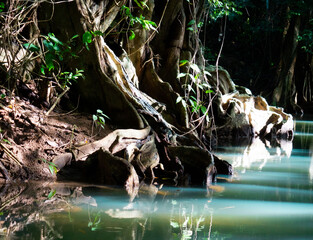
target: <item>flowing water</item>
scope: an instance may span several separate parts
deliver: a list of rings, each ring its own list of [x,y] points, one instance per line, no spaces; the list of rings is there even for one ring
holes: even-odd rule
[[[120,239],[254,239],[313,239],[313,155],[313,122],[297,121],[294,142],[262,142],[256,139],[248,146],[240,146],[234,147],[222,146],[215,151],[217,155],[233,164],[235,172],[233,177],[219,176],[217,183],[209,188],[201,187],[173,187],[150,184],[142,184],[138,191],[127,192],[123,189],[105,186],[78,185],[77,183],[52,183],[7,185],[0,187],[0,197],[6,201],[0,202],[0,239]]]

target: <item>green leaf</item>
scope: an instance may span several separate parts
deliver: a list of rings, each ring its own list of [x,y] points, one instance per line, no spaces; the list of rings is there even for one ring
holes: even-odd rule
[[[138,7],[140,7],[143,11],[143,6],[141,5],[142,4],[137,1],[139,0],[134,0]]]
[[[187,25],[187,26],[191,26],[191,25],[195,24],[195,20],[193,18]]]
[[[101,124],[104,124],[105,122],[105,121],[104,117],[100,116],[98,118]]]
[[[51,162],[49,162],[49,166],[50,165],[54,167],[57,168],[57,165],[55,163]],[[56,170],[58,169],[54,169]]]
[[[207,90],[204,92],[208,94],[209,93],[213,93],[214,91],[210,89],[208,90]]]
[[[45,59],[46,65],[49,71],[53,70],[54,69],[54,65],[53,61],[55,58],[53,54],[49,52],[45,55]]]
[[[4,213],[2,212],[0,212],[0,216],[4,215]]]
[[[41,49],[39,47],[31,43],[26,43],[22,45],[26,48],[26,49],[32,51],[33,52],[37,52]]]
[[[87,49],[88,51],[89,49],[88,44],[92,42],[92,34],[88,31],[86,31],[83,35],[82,40],[85,45]]]
[[[197,25],[198,28],[200,28],[205,24],[203,22],[199,22]]]
[[[3,138],[2,141],[10,145],[11,145],[11,142],[8,140]]]
[[[100,31],[96,31],[91,33],[95,36],[103,36],[104,34],[104,33]]]
[[[193,33],[194,29],[192,27],[188,27],[187,29],[188,31],[192,31]]]
[[[93,117],[93,121],[97,121],[98,119],[99,118],[95,115],[91,116]]]
[[[195,101],[197,101],[197,99],[193,96],[189,97]]]
[[[40,69],[41,72],[44,76],[45,74],[45,69],[43,65],[42,65]]]
[[[58,39],[57,39],[53,33],[49,33],[48,36],[51,40],[52,41],[55,43],[60,45],[64,45],[63,42],[62,42]]]
[[[56,190],[54,189],[52,189],[49,194],[48,197],[48,199],[50,199],[56,194]]]
[[[179,67],[180,66],[182,66],[190,62],[187,60],[181,60],[180,63]]]
[[[61,50],[58,44],[54,44],[56,45],[53,45],[53,49],[57,52],[61,52]]]
[[[135,38],[135,34],[133,30],[130,30],[131,34],[129,37],[129,40],[133,40]]]
[[[54,175],[57,171],[56,167],[50,164],[52,163],[48,162],[49,166],[49,169],[52,175]]]
[[[206,114],[207,108],[205,106],[201,106],[200,109],[203,114]]]
[[[78,38],[80,36],[77,34],[73,36],[70,40],[72,40]]]
[[[47,49],[48,50],[52,52],[54,51],[54,47],[53,43],[52,43],[47,40],[43,40],[43,43],[44,45]]]

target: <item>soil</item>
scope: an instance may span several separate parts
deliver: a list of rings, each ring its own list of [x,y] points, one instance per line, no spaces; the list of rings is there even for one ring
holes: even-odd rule
[[[56,176],[49,167],[52,159],[56,156],[67,151],[75,146],[85,144],[102,138],[114,130],[108,124],[103,128],[94,124],[91,114],[77,113],[73,112],[65,113],[56,113],[56,110],[46,117],[47,109],[41,109],[33,105],[28,101],[15,97],[11,98],[7,97],[1,99],[0,104],[0,181],[5,180],[42,180],[55,179]]]

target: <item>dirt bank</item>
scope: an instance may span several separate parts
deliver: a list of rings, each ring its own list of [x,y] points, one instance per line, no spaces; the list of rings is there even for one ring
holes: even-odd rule
[[[53,112],[48,116],[45,115],[46,111],[34,106],[27,101],[16,97],[11,98],[3,97],[0,103],[0,171],[0,180],[31,180],[55,179],[56,177],[51,171],[53,169],[49,163],[55,156],[79,145],[85,144],[103,137],[113,130],[110,127],[100,128],[93,125],[92,115],[79,113],[59,113]]]

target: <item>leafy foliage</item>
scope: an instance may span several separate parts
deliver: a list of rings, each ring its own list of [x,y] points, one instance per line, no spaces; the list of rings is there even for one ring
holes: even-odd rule
[[[311,19],[309,23],[309,24],[308,28],[304,29],[300,35],[299,34],[298,40],[301,44],[301,49],[308,53],[313,54],[313,19]]]
[[[104,128],[105,124],[105,119],[111,119],[106,115],[104,114],[102,110],[98,109],[96,114],[93,115],[93,121],[99,126],[103,128]]]
[[[5,3],[1,1],[0,4],[0,13],[4,11],[5,7]]]
[[[60,79],[64,80],[62,84],[63,88],[64,89],[70,85],[72,85],[72,82],[78,82],[76,81],[80,78],[84,78],[83,72],[85,71],[83,70],[79,70],[77,68],[75,73],[71,72],[61,72],[60,77]]]
[[[179,73],[176,78],[185,78],[185,84],[182,85],[185,87],[186,92],[184,97],[179,96],[176,100],[176,103],[182,102],[184,107],[189,107],[192,113],[201,114],[206,116],[206,120],[209,120],[207,108],[204,103],[201,99],[202,97],[200,92],[207,94],[209,94],[213,92],[210,85],[205,81],[206,76],[212,76],[209,72],[205,70],[201,70],[198,65],[187,60],[180,60],[180,66],[188,66],[188,72]]]
[[[77,57],[77,55],[72,51],[71,44],[74,39],[78,37],[78,35],[73,36],[68,43],[64,43],[57,38],[53,33],[50,33],[46,36],[44,36],[43,44],[45,47],[46,51],[44,55],[45,63],[41,68],[41,72],[44,74],[45,73],[45,69],[48,69],[48,71],[54,70],[55,68],[55,62],[59,61],[63,61],[65,57]]]
[[[211,20],[216,21],[216,20],[225,16],[241,15],[243,13],[239,10],[238,6],[235,1],[227,0],[222,0],[224,1],[218,0],[208,0],[207,3],[207,11],[209,14]]]
[[[129,20],[129,24],[132,28],[136,24],[137,24],[141,25],[143,29],[148,30],[152,30],[157,32],[157,27],[156,23],[150,20],[146,20],[141,14],[139,17],[133,15],[131,12],[130,8],[124,5],[121,7],[121,11]],[[135,38],[135,34],[133,30],[130,30],[131,34],[129,37],[130,40],[132,40]],[[137,5],[139,4],[137,0]],[[143,3],[143,1],[140,2]]]
[[[74,44],[75,39],[77,39],[80,35],[75,35],[71,37],[69,41],[65,43],[59,40],[52,32],[47,35],[42,36],[43,40],[42,42],[44,49],[42,52],[40,47],[32,43],[26,43],[22,45],[29,51],[43,57],[43,63],[41,66],[40,71],[42,75],[46,75],[49,73],[51,74],[52,72],[56,74],[56,78],[61,81],[57,83],[64,89],[72,85],[72,82],[76,82],[79,78],[84,78],[83,70],[75,69],[75,72],[65,71],[62,63],[73,58],[77,58],[78,56],[72,48]]]
[[[94,31],[96,32],[91,31],[87,31],[83,34],[82,39],[83,43],[88,51],[89,49],[89,44],[93,41],[94,37],[99,36],[103,36],[103,32],[99,31]]]

